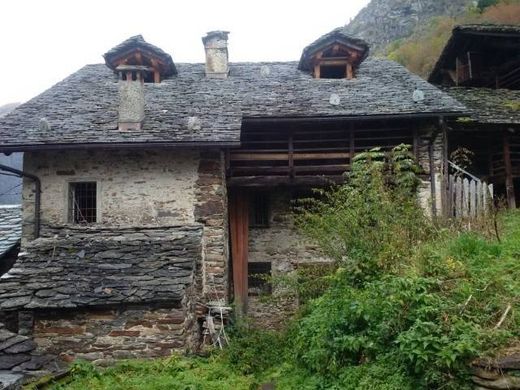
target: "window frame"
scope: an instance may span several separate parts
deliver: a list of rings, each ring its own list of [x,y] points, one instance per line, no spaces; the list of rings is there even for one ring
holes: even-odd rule
[[[97,224],[101,222],[100,193],[100,181],[95,179],[89,178],[82,178],[67,181],[65,190],[66,206],[65,215],[65,219],[66,223],[78,226],[86,225],[90,225]],[[81,222],[75,221],[74,210],[74,187],[79,184],[85,184],[87,183],[91,183],[95,184],[95,212],[94,216],[95,220],[88,222]]]
[[[271,209],[270,198],[269,193],[264,191],[257,191],[251,193],[249,197],[249,228],[269,228],[270,226]],[[254,217],[258,215],[257,212],[258,203],[259,198],[263,204],[263,208],[260,212],[264,215],[265,222],[259,223]]]

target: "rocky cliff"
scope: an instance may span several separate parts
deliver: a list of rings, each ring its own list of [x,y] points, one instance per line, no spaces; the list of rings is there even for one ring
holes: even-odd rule
[[[441,15],[456,16],[461,14],[468,6],[473,4],[475,0],[372,0],[347,26],[347,30],[352,34],[361,37],[371,44],[371,49],[372,53],[380,53],[387,44],[397,39],[408,37],[417,27],[422,25],[433,17]]]

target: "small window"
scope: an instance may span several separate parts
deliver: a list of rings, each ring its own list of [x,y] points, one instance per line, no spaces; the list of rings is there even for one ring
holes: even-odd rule
[[[331,79],[342,79],[347,77],[346,72],[346,64],[342,65],[321,65],[320,68],[320,78]]]
[[[269,196],[265,193],[253,193],[250,198],[249,221],[249,227],[260,228],[269,227]]]
[[[249,262],[248,265],[248,296],[254,296],[271,294],[272,290],[270,281],[271,273],[271,262]]]
[[[97,182],[77,182],[69,184],[69,221],[73,223],[83,224],[86,223],[96,223],[97,207]]]

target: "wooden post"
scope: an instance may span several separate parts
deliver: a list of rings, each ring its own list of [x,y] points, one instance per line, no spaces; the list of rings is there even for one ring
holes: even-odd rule
[[[289,176],[290,178],[294,178],[295,174],[294,169],[294,149],[293,136],[292,129],[289,135],[288,150],[288,160]]]
[[[476,185],[476,181],[472,179],[471,178],[469,185],[469,201],[470,215],[473,219],[477,217],[476,206],[477,208],[477,198]]]
[[[436,183],[435,170],[433,158],[433,145],[434,139],[431,139],[428,146],[429,163],[430,177],[431,192],[432,210],[432,217],[437,217],[437,208]]]
[[[248,285],[248,241],[249,219],[249,205],[247,192],[240,190],[234,190],[230,192],[229,207],[229,217],[232,258],[234,299],[238,315],[243,314],[247,312]]]
[[[441,187],[441,203],[442,213],[441,213],[444,217],[448,217],[447,197],[449,169],[448,162],[448,140],[447,127],[443,117],[439,117],[439,126],[442,132],[442,163],[441,170],[442,174]]]
[[[320,65],[318,64],[317,63],[314,67],[314,78],[319,79],[320,77]]]
[[[510,209],[516,208],[516,204],[514,187],[512,171],[509,136],[507,133],[504,133],[503,138],[503,149],[505,172],[505,179],[506,195],[508,206]]]
[[[419,130],[415,129],[413,131],[413,153],[415,158],[418,159],[419,153],[418,155],[419,144],[419,140],[418,131]]]
[[[470,214],[469,215],[470,210],[469,209],[470,205],[470,201],[469,194],[470,196],[469,184],[469,180],[465,177],[462,182],[463,184],[463,195],[462,200],[463,198],[462,211],[462,216],[467,218]]]
[[[462,179],[461,177],[457,177],[455,187],[456,185],[455,191],[456,195],[455,205],[456,211],[455,215],[456,217],[460,217],[462,216],[463,204],[463,186]]]
[[[350,157],[349,155],[350,167],[350,171],[352,170],[353,162],[353,160],[355,156],[355,139],[354,126],[351,122],[350,126],[349,141],[349,151]]]
[[[347,79],[349,80],[353,79],[354,76],[353,71],[353,67],[351,63],[349,61],[346,66]]]

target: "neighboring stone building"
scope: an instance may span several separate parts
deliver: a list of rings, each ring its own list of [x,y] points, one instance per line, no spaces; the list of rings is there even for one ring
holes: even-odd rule
[[[21,205],[0,205],[0,276],[6,272],[11,268],[17,257],[19,250],[22,233],[22,224]]]
[[[467,114],[463,105],[394,62],[381,59],[367,59],[369,45],[338,28],[305,48],[300,62],[228,63],[227,32],[210,32],[203,40],[206,52],[206,64],[177,64],[169,55],[136,35],[105,54],[105,64],[88,65],[0,120],[0,152],[24,152],[23,229],[22,253],[12,269],[0,279],[0,308],[11,321],[5,325],[24,334],[32,334],[40,350],[70,359],[81,357],[97,361],[134,356],[163,356],[174,350],[195,349],[200,339],[207,307],[226,306],[234,300],[237,308],[246,310],[249,296],[249,312],[269,324],[279,323],[291,305],[280,308],[262,304],[254,295],[266,288],[251,274],[291,272],[301,264],[327,261],[315,246],[305,241],[292,229],[291,200],[315,186],[342,181],[355,153],[380,145],[385,151],[400,143],[409,143],[424,169],[421,198],[432,213],[440,211],[440,175],[443,169],[445,120]]]

